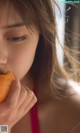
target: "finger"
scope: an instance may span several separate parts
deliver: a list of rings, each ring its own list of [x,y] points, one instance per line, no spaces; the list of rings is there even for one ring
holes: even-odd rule
[[[24,115],[28,112],[29,112],[32,107],[34,106],[37,101],[37,99],[34,95],[31,100],[27,106],[25,107],[24,111]]]
[[[27,112],[28,114],[28,112],[33,106],[37,101],[37,99],[32,91],[27,88],[27,95],[25,99],[18,109],[18,113],[19,111],[18,116],[14,121],[14,122],[18,122],[20,119],[24,117],[24,114],[25,116]],[[27,107],[26,105],[27,103]],[[26,106],[26,107],[25,108],[25,106]]]
[[[37,99],[33,97],[30,102],[24,109],[24,112],[23,110],[21,115],[20,113],[15,121],[17,122],[26,115],[35,104],[37,101]]]
[[[18,99],[18,103],[17,107],[18,107],[22,104],[24,100],[27,96],[27,91],[22,85],[20,92],[20,94]]]
[[[12,84],[10,92],[6,101],[5,102],[7,107],[8,105],[9,110],[11,108],[12,109],[16,107],[17,103],[20,93],[21,85],[19,81],[20,80],[15,80]]]
[[[31,100],[34,99],[33,102],[34,104],[36,100],[37,102],[37,99],[34,94],[32,90],[31,92],[31,90],[27,88],[27,95],[24,100],[22,104],[20,105],[18,109],[20,110],[24,110],[25,107],[29,104],[30,104]]]

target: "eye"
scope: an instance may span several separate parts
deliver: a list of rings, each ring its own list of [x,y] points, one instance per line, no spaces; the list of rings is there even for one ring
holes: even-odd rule
[[[19,36],[9,37],[5,38],[9,41],[18,42],[24,41],[23,40],[27,39],[27,36],[25,34],[24,36]]]

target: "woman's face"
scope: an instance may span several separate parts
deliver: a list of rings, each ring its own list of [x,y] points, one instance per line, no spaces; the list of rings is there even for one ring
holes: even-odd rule
[[[2,12],[1,11],[2,15],[0,13],[0,68],[4,71],[9,71],[7,70],[13,71],[17,78],[21,80],[28,72],[31,67],[32,64],[34,59],[37,46],[39,39],[39,32],[36,27],[33,26],[33,31],[31,34],[29,31],[25,25],[24,25],[22,20],[15,10],[11,8],[10,13],[9,11],[7,15],[7,9],[4,9],[6,10]]]

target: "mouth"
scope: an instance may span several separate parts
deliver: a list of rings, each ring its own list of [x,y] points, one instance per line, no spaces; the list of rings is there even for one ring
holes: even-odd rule
[[[1,68],[0,70],[0,74],[5,74],[5,73]]]

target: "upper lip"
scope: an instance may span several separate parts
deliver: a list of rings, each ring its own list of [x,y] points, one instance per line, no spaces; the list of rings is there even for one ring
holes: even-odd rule
[[[5,73],[1,68],[0,70],[0,74],[4,74]]]

